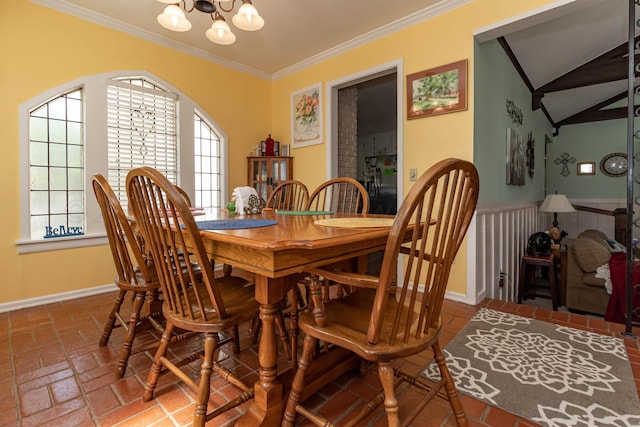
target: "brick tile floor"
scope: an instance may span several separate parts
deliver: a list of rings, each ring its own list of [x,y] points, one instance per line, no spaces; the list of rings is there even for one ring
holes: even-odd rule
[[[0,314],[0,426],[177,426],[190,425],[195,394],[171,374],[160,378],[155,399],[145,403],[141,398],[152,356],[145,351],[132,354],[124,379],[113,380],[115,366],[124,331],[116,328],[107,347],[98,346],[104,322],[113,303],[114,292]],[[522,305],[487,299],[475,307],[445,300],[443,312],[444,325],[441,344],[446,345],[481,306],[587,330],[619,336],[624,326],[570,313],[553,312],[545,308]],[[326,386],[308,400],[309,404],[321,413],[330,414],[343,425],[359,402],[374,395],[379,388],[377,374],[373,370],[362,376],[357,373],[346,374]],[[471,426],[532,426],[536,424],[464,395],[462,400]],[[241,332],[242,353],[234,356],[228,346],[223,346],[220,355],[224,365],[251,383],[257,378],[257,348],[250,341],[246,326]],[[420,413],[413,426],[455,426],[449,403],[437,397]],[[640,390],[640,339],[625,338],[637,386]],[[215,376],[211,382],[218,387],[212,394],[210,402],[220,404],[238,392]],[[401,414],[409,411],[421,392],[403,385],[398,392]],[[207,424],[213,426],[229,426],[249,407],[247,402]],[[402,369],[418,371],[429,361],[430,351],[407,359]],[[363,424],[373,426],[386,426],[384,411],[378,409]],[[152,330],[147,329],[140,332],[134,345],[134,352],[141,343],[157,339]],[[310,422],[302,420],[297,425],[310,426]],[[278,366],[286,366],[286,361],[281,359]],[[635,336],[640,335],[640,329],[634,328]]]

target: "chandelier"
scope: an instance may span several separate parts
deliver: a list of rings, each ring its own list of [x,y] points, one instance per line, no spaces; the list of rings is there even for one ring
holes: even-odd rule
[[[187,8],[187,0],[156,0],[162,3],[168,4],[163,13],[157,16],[158,22],[164,27],[172,31],[183,32],[190,30],[192,26],[191,22],[187,19],[184,12],[180,7],[181,4],[185,12],[189,13],[195,10],[209,14],[213,20],[213,24],[205,33],[206,37],[212,42],[223,45],[228,45],[232,44],[236,41],[236,37],[223,17],[218,10],[225,12],[231,12],[235,6],[236,0],[191,0],[191,7]],[[232,18],[233,25],[241,30],[250,31],[256,31],[262,28],[264,24],[264,19],[260,16],[250,0],[241,0],[242,4],[237,13]],[[226,7],[222,6],[226,3],[231,5]]]

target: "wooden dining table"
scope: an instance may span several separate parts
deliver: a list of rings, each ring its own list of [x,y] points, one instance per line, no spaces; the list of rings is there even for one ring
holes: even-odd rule
[[[248,271],[255,274],[255,298],[260,304],[260,317],[262,325],[258,351],[259,357],[259,377],[254,386],[254,398],[249,410],[237,421],[236,426],[279,426],[283,415],[283,399],[291,373],[287,366],[278,373],[277,360],[277,345],[275,319],[286,293],[293,285],[301,273],[310,268],[351,259],[363,258],[370,253],[383,250],[390,230],[389,226],[363,227],[359,226],[337,227],[316,224],[316,220],[343,218],[355,226],[361,221],[384,221],[394,217],[379,215],[366,215],[369,219],[362,220],[365,216],[360,214],[302,215],[287,215],[265,210],[260,214],[241,216],[230,216],[226,211],[220,210],[196,217],[196,221],[218,219],[260,219],[276,221],[277,224],[262,227],[218,230],[205,230],[201,232],[207,253],[212,260]],[[332,371],[336,376],[348,370],[357,368],[359,363],[336,353],[335,359],[327,358]],[[326,379],[327,367],[320,367],[321,376]]]

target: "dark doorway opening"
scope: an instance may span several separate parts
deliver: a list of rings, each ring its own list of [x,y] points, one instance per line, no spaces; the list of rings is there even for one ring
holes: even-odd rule
[[[348,129],[349,120],[355,121],[355,144],[342,144],[348,137],[339,137],[341,147],[338,151],[338,167],[340,175],[355,177],[366,187],[370,198],[370,213],[383,214],[395,214],[397,210],[397,184],[398,176],[397,159],[397,73],[392,73],[338,90],[339,105],[343,106],[340,110],[339,121],[343,121],[339,127]],[[343,149],[347,145],[351,145],[355,150]],[[356,113],[354,116],[350,108],[355,108]],[[346,135],[351,134],[347,129]]]

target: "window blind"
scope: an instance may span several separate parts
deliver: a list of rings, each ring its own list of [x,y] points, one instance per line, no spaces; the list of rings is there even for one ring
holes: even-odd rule
[[[178,164],[177,141],[177,96],[173,93],[160,90],[157,86],[132,84],[132,82],[113,81],[108,87],[107,92],[108,173],[108,180],[122,204],[126,207],[126,175],[132,169],[144,166],[150,166],[161,172],[173,183],[177,183]]]

